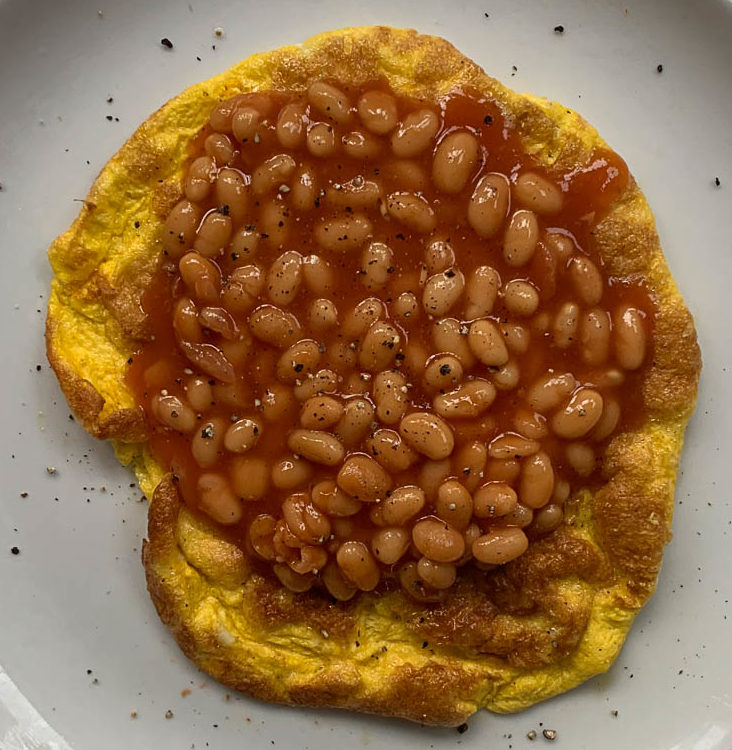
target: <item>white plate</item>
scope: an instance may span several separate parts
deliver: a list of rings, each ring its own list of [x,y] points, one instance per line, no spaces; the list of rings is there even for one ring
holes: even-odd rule
[[[0,528],[0,664],[37,711],[75,750],[230,747],[335,748],[347,744],[416,748],[453,746],[502,749],[529,747],[528,731],[557,730],[557,746],[606,750],[620,746],[650,750],[728,750],[732,745],[732,528],[727,451],[732,439],[729,379],[732,368],[729,303],[732,266],[732,7],[727,0],[628,0],[532,0],[415,0],[212,2],[80,0],[76,2],[0,0],[0,239],[2,243],[0,315],[4,345],[0,460],[4,491]],[[696,318],[705,361],[698,410],[690,425],[678,489],[674,531],[655,598],[639,615],[624,651],[610,672],[561,697],[514,716],[476,715],[465,734],[343,713],[277,708],[232,695],[190,666],[160,623],[146,594],[139,556],[147,509],[107,446],[94,442],[73,422],[44,357],[42,334],[49,274],[45,251],[54,236],[68,226],[97,171],[148,114],[186,86],[218,72],[251,53],[299,41],[321,30],[370,23],[410,26],[444,36],[510,86],[559,100],[584,114],[627,161],[654,208],[668,261]],[[28,708],[0,672],[6,706],[0,706],[0,747],[62,748],[61,740],[37,727],[34,741],[17,720]],[[162,36],[174,41],[172,51],[160,46]]]

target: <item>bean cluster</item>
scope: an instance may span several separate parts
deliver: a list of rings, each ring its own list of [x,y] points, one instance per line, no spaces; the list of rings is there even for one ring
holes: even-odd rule
[[[480,127],[446,121],[447,104],[408,101],[377,85],[353,92],[319,80],[297,97],[265,92],[237,96],[216,105],[201,139],[203,153],[192,160],[183,183],[184,198],[168,213],[162,240],[171,299],[173,351],[155,351],[144,373],[145,403],[154,428],[181,447],[174,465],[184,498],[219,523],[238,531],[243,545],[293,592],[321,586],[340,601],[394,580],[419,601],[439,600],[466,563],[488,570],[521,556],[532,539],[559,527],[572,492],[595,474],[602,447],[622,423],[622,391],[646,361],[651,319],[648,297],[630,284],[609,285],[600,263],[563,224],[569,187],[526,158],[512,170],[500,164],[495,137],[489,149]],[[500,112],[491,104],[492,126],[501,129]]]

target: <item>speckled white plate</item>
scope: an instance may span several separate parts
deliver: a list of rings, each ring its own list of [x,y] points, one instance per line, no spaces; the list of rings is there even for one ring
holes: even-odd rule
[[[732,442],[732,341],[729,306],[732,271],[732,6],[728,0],[407,0],[269,0],[265,2],[145,0],[0,0],[0,327],[3,345],[0,470],[3,490],[0,529],[0,727],[0,747],[88,750],[142,748],[340,748],[347,745],[416,749],[454,746],[498,750],[548,745],[541,730],[556,730],[554,745],[573,749],[726,750],[732,748],[732,519],[728,450]],[[283,709],[231,695],[189,664],[159,621],[147,596],[139,555],[147,511],[129,475],[117,465],[108,446],[92,441],[72,420],[44,356],[42,335],[49,271],[45,250],[55,235],[67,227],[98,170],[146,116],[186,86],[218,72],[251,53],[299,41],[321,30],[370,23],[409,26],[444,36],[510,86],[560,100],[585,115],[626,159],[653,206],[670,266],[697,320],[705,363],[698,409],[689,427],[678,490],[673,542],[668,549],[657,593],[639,617],[615,667],[575,691],[514,716],[476,715],[463,734],[337,712]],[[173,50],[160,46],[162,36],[174,42]]]

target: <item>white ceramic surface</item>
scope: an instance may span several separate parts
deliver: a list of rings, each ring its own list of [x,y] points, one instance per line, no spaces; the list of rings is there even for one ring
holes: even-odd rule
[[[727,451],[732,443],[730,297],[732,274],[732,7],[728,0],[406,0],[323,0],[271,0],[267,2],[143,0],[0,0],[0,325],[3,347],[0,468],[3,491],[0,519],[0,662],[30,704],[76,750],[144,748],[334,748],[344,746],[423,748],[463,747],[502,750],[546,745],[541,729],[557,730],[556,746],[576,749],[729,750],[732,746],[732,519]],[[678,490],[673,542],[668,549],[656,596],[640,615],[619,660],[609,673],[566,695],[514,716],[476,715],[463,734],[342,713],[278,708],[231,695],[190,666],[159,622],[145,591],[139,555],[147,511],[128,474],[115,463],[110,448],[87,437],[73,421],[45,360],[42,333],[49,273],[45,252],[50,241],[70,223],[95,174],[148,113],[189,84],[219,72],[250,53],[299,41],[320,30],[369,23],[409,26],[444,36],[510,86],[558,99],[583,113],[626,159],[653,206],[668,260],[697,320],[705,364],[697,413],[690,423]],[[0,748],[65,748],[52,732],[22,735],[31,708],[14,693],[0,707]],[[160,46],[162,36],[174,41],[172,51]],[[532,728],[540,733],[532,744],[526,735]]]

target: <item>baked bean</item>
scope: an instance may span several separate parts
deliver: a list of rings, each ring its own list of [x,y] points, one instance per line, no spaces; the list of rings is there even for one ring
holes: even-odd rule
[[[377,374],[374,379],[373,390],[373,397],[376,407],[376,415],[383,424],[396,424],[403,417],[409,402],[407,391],[407,381],[403,374],[397,371],[385,370]]]
[[[330,523],[327,517],[310,502],[307,493],[296,493],[285,499],[282,504],[283,518],[289,529],[296,537],[307,544],[316,544],[324,542],[330,534]]]
[[[330,563],[323,568],[321,575],[321,579],[329,594],[335,599],[339,601],[348,601],[354,597],[358,590],[343,574],[339,566],[335,563]]]
[[[393,192],[387,196],[386,201],[387,211],[392,218],[418,233],[427,233],[433,230],[436,224],[435,214],[431,206],[425,198],[420,195],[407,192]]]
[[[372,456],[388,471],[392,473],[404,471],[413,465],[418,459],[417,454],[405,444],[400,435],[394,430],[381,428],[374,431],[367,439],[365,445],[367,451]]]
[[[377,530],[371,539],[371,549],[376,559],[382,563],[388,565],[392,565],[398,562],[407,550],[410,543],[410,534],[403,528],[388,527]]]
[[[310,461],[327,466],[334,466],[341,463],[345,455],[345,449],[336,436],[319,430],[296,429],[288,435],[287,446],[295,453]]]
[[[308,483],[312,476],[313,472],[312,465],[306,460],[296,456],[279,460],[272,465],[271,476],[272,482],[277,489],[290,490],[302,487]]]
[[[227,212],[234,225],[239,225],[246,219],[249,201],[248,196],[247,186],[240,172],[234,169],[224,168],[219,171],[215,183],[215,196],[220,212]]]
[[[601,389],[620,387],[625,381],[625,375],[623,371],[615,368],[609,368],[609,369],[597,371],[592,374],[592,378],[596,386]]]
[[[316,81],[309,86],[307,94],[308,100],[313,107],[323,115],[332,120],[340,124],[345,123],[350,117],[350,113],[351,105],[343,91],[332,85],[322,81]]]
[[[448,392],[436,395],[433,400],[433,409],[440,416],[449,419],[475,418],[484,413],[494,402],[496,395],[496,389],[489,381],[479,378],[474,378],[466,381],[456,388]]]
[[[536,216],[532,211],[520,210],[514,212],[504,235],[503,254],[506,263],[513,267],[520,267],[528,263],[534,255],[539,233],[538,222]]]
[[[415,411],[403,417],[399,425],[399,432],[407,444],[416,451],[434,460],[447,458],[452,452],[454,447],[454,435],[449,425],[437,415],[424,411]]]
[[[243,513],[242,504],[233,492],[225,477],[216,473],[203,473],[197,480],[197,499],[200,508],[215,521],[223,525],[237,524],[241,520]]]
[[[351,497],[338,487],[334,481],[328,479],[320,482],[315,485],[312,490],[312,501],[320,510],[329,515],[337,517],[349,517],[354,515],[361,509],[362,505],[359,501]]]
[[[514,413],[513,424],[518,433],[530,439],[539,440],[547,436],[549,431],[545,417],[533,411],[525,409],[519,409]]]
[[[456,194],[462,191],[468,182],[475,169],[479,155],[479,144],[474,135],[466,131],[457,131],[449,134],[442,139],[436,149],[433,162],[432,177],[435,186],[443,192],[450,194]]]
[[[544,242],[560,264],[565,264],[575,251],[576,247],[572,237],[565,234],[560,230],[549,232],[544,236]]]
[[[295,299],[303,277],[303,258],[298,252],[290,250],[284,253],[274,260],[267,275],[267,287],[270,299],[274,304],[285,306],[289,304]]]
[[[253,338],[247,332],[239,332],[234,339],[226,339],[220,342],[220,347],[224,355],[232,364],[236,368],[241,368],[245,366],[254,352],[255,346]],[[212,310],[216,308],[203,308],[202,313],[208,310]]]
[[[504,175],[499,173],[490,173],[480,178],[469,200],[467,214],[468,222],[475,232],[482,238],[486,239],[495,235],[501,228],[508,212],[510,203],[510,190],[508,178]]]
[[[323,547],[305,544],[299,550],[299,559],[292,560],[288,563],[291,570],[302,575],[312,573],[317,574],[326,565],[328,558],[328,553]]]
[[[441,601],[444,597],[446,591],[433,589],[426,584],[419,576],[416,562],[411,561],[400,566],[398,573],[398,580],[404,591],[410,595],[414,600],[424,603],[433,603]]]
[[[645,359],[646,347],[646,336],[642,312],[631,306],[623,305],[613,314],[614,340],[614,348],[616,360],[620,366],[627,370],[638,369]]]
[[[360,274],[361,281],[368,290],[380,289],[386,284],[393,269],[394,256],[392,249],[382,242],[372,242],[362,251]]]
[[[356,453],[348,456],[339,470],[336,481],[339,487],[349,495],[364,502],[378,502],[386,497],[392,485],[392,480],[390,476],[379,463],[369,456],[362,453]]]
[[[418,476],[418,483],[423,489],[429,502],[433,505],[440,485],[449,477],[453,475],[452,466],[450,458],[445,458],[440,460],[427,460],[421,465]]]
[[[392,95],[376,90],[372,90],[364,93],[360,98],[357,105],[358,114],[364,126],[371,132],[377,135],[385,135],[396,127],[398,120],[397,102]]]
[[[336,218],[322,221],[315,226],[314,235],[317,243],[325,250],[347,252],[357,249],[363,245],[372,234],[372,223],[367,217],[361,214],[356,213],[343,215]]]
[[[459,359],[454,356],[449,354],[443,355],[436,355],[431,358],[426,367],[424,373],[423,382],[425,389],[431,392],[439,391],[441,393],[452,391],[457,384],[460,383],[463,377],[463,367]]]
[[[151,401],[151,406],[152,412],[156,419],[164,425],[176,431],[183,433],[191,433],[196,427],[197,422],[195,413],[189,406],[185,404],[176,396],[163,393],[154,395]]]
[[[202,343],[195,343],[179,340],[178,345],[185,357],[202,371],[214,378],[224,383],[232,383],[235,378],[235,371],[233,366],[220,349],[212,344]]]
[[[359,354],[359,363],[362,368],[371,372],[377,372],[391,367],[400,347],[401,337],[397,329],[387,321],[377,321],[372,324],[364,335]]]
[[[577,439],[587,434],[599,421],[603,411],[603,399],[600,393],[590,388],[580,388],[574,393],[565,407],[554,414],[550,421],[551,428],[558,437],[566,439]]]
[[[293,149],[297,149],[302,147],[305,136],[305,109],[302,104],[293,102],[287,104],[280,110],[277,121],[276,130],[276,134],[279,142],[284,148]]]
[[[199,318],[199,314],[198,309],[193,301],[186,297],[180,297],[175,304],[173,314],[173,328],[178,338],[190,342],[203,342],[203,332]]]
[[[309,399],[302,405],[300,413],[300,422],[303,427],[310,430],[319,430],[328,429],[337,423],[343,415],[343,406],[339,400],[329,396],[316,396]]]
[[[342,143],[346,154],[351,158],[367,160],[375,158],[381,151],[382,147],[382,143],[380,139],[368,133],[360,131],[353,131],[346,134],[342,137]]]
[[[501,366],[508,362],[509,356],[504,339],[494,322],[486,319],[474,320],[470,325],[467,339],[471,352],[484,364],[490,366]]]
[[[198,314],[198,319],[201,325],[210,331],[218,334],[224,338],[231,341],[237,339],[239,331],[236,323],[233,318],[224,308],[218,307],[203,307]]]
[[[195,411],[202,412],[211,406],[213,395],[211,385],[208,380],[199,376],[191,376],[186,382],[185,388],[186,398]]]
[[[337,390],[338,383],[338,376],[333,370],[327,369],[322,369],[313,374],[308,374],[308,376],[294,386],[293,392],[298,401],[303,402],[316,395],[324,393],[331,393]]]
[[[275,574],[284,587],[296,593],[303,593],[311,589],[315,582],[315,577],[312,573],[304,574],[300,574],[294,571],[287,565],[280,563],[275,563],[272,567]]]
[[[531,322],[531,332],[542,335],[550,331],[553,322],[551,314],[546,310],[540,310],[533,318]]]
[[[308,255],[302,259],[302,277],[310,292],[321,297],[333,291],[334,283],[334,275],[331,266],[321,256],[315,255]]]
[[[512,390],[518,386],[520,379],[520,368],[515,360],[510,359],[509,361],[496,370],[491,372],[491,380],[497,390]]]
[[[250,140],[256,140],[262,128],[262,115],[256,108],[249,106],[240,106],[233,112],[231,127],[233,134],[240,142],[244,143]]]
[[[233,234],[228,247],[229,255],[234,264],[237,268],[250,262],[255,257],[259,243],[259,234],[252,225],[245,225],[236,230]]]
[[[332,329],[338,325],[338,312],[334,303],[327,299],[314,299],[309,307],[308,316],[308,321],[310,326],[316,334],[321,334]]]
[[[394,489],[389,496],[379,505],[384,523],[390,526],[404,526],[407,522],[421,511],[426,502],[425,493],[421,487],[413,485],[406,485]]]
[[[357,175],[347,182],[341,183],[333,183],[326,191],[326,199],[329,206],[337,207],[350,212],[355,209],[378,209],[381,200],[382,190],[378,183],[371,180],[367,180],[361,175]]]
[[[560,307],[556,315],[553,325],[553,339],[556,346],[563,349],[570,347],[577,337],[577,333],[579,325],[579,316],[580,312],[577,304],[573,302],[565,302]]]
[[[214,159],[217,165],[222,164],[228,164],[234,160],[238,152],[235,150],[230,138],[222,133],[211,133],[206,139],[203,144],[203,148],[207,155]]]
[[[291,313],[286,312],[273,305],[265,304],[255,309],[249,317],[249,324],[252,334],[261,341],[277,348],[286,348],[301,337],[301,327],[297,318]]]
[[[455,254],[451,245],[447,242],[441,239],[434,239],[428,243],[425,252],[425,263],[428,273],[432,275],[448,270],[455,262]]]
[[[560,478],[555,479],[555,484],[551,499],[553,503],[560,505],[564,504],[569,499],[571,492],[571,487],[569,482],[566,479]]]
[[[270,472],[268,464],[264,459],[260,458],[240,455],[233,458],[229,465],[230,479],[234,491],[242,500],[251,501],[259,500],[265,497],[269,489],[270,479]]]
[[[473,511],[473,501],[469,491],[459,482],[454,479],[449,479],[439,486],[435,503],[435,511],[438,517],[460,531],[464,531],[469,526]]]
[[[609,437],[615,430],[620,420],[621,410],[619,403],[614,399],[610,397],[604,397],[603,411],[601,416],[591,433],[590,436],[593,441],[600,442]]]
[[[531,525],[531,530],[536,534],[546,534],[557,529],[563,520],[564,514],[561,506],[550,504],[545,506],[535,514],[534,519]]]
[[[540,443],[515,433],[506,432],[492,440],[489,445],[488,452],[490,457],[498,459],[517,458],[531,455],[537,452],[540,447]]]
[[[436,562],[448,563],[458,560],[463,554],[465,550],[465,541],[460,533],[446,522],[433,518],[428,517],[420,520],[414,526],[412,532],[412,539],[417,550],[423,555]]]
[[[276,555],[272,541],[274,535],[276,523],[276,519],[272,516],[268,514],[260,514],[253,519],[249,527],[249,538],[255,552],[264,559],[269,561],[273,561]]]
[[[191,451],[194,458],[200,467],[205,468],[210,468],[217,462],[221,454],[221,449],[222,443],[227,426],[225,420],[217,417],[207,422],[199,424],[193,435],[191,446]]]
[[[308,374],[315,372],[320,358],[320,352],[318,343],[311,339],[303,339],[288,347],[279,358],[276,365],[276,374],[279,380],[286,383],[293,383],[299,380],[306,378]]]
[[[518,203],[532,210],[541,215],[553,215],[560,212],[564,202],[561,189],[554,183],[539,174],[532,172],[527,172],[518,176],[513,187],[513,194]]]
[[[238,411],[239,409],[247,408],[250,395],[249,390],[242,380],[235,377],[232,382],[226,383],[215,383],[212,387],[214,404],[226,406]]]
[[[230,133],[233,114],[240,101],[240,97],[235,97],[219,103],[212,111],[209,120],[211,127],[216,131],[224,133]]]
[[[213,258],[221,254],[229,242],[232,231],[232,218],[217,211],[212,211],[207,214],[200,227],[193,245],[194,250],[207,258]]]
[[[604,364],[609,354],[610,340],[610,319],[608,313],[603,310],[595,308],[586,312],[581,318],[580,326],[581,355],[584,362],[591,366],[598,366]]]
[[[409,320],[413,320],[419,317],[419,303],[414,293],[410,292],[403,292],[391,303],[391,311],[394,316],[405,321]]]
[[[294,173],[297,165],[293,157],[285,153],[275,155],[261,163],[254,171],[252,175],[251,184],[253,190],[256,195],[262,195],[275,189],[286,182]]]
[[[290,389],[279,383],[273,382],[264,391],[261,401],[261,408],[263,417],[270,422],[276,422],[283,421],[296,412],[297,403]]]
[[[236,453],[243,453],[252,449],[256,444],[261,436],[262,430],[261,423],[256,419],[246,418],[242,418],[229,426],[224,437],[224,445],[227,450]]]
[[[246,314],[251,310],[264,287],[265,281],[264,275],[259,267],[254,264],[248,264],[234,269],[225,283],[221,296],[222,301],[227,310],[236,315]]]
[[[473,496],[473,513],[478,518],[489,518],[502,517],[511,513],[516,507],[518,500],[515,490],[505,482],[493,481],[482,485],[475,492]]]
[[[534,516],[534,511],[523,504],[518,503],[512,512],[508,514],[499,521],[500,524],[510,527],[526,528],[532,523]]]
[[[492,311],[501,283],[500,276],[496,270],[489,266],[479,266],[469,275],[466,286],[466,298],[465,315],[468,320],[489,315]]]
[[[391,137],[391,145],[393,153],[399,158],[411,158],[421,153],[428,148],[439,130],[440,121],[437,115],[433,110],[421,109],[407,115]]]
[[[487,456],[487,447],[483,441],[478,440],[465,444],[455,452],[453,462],[454,471],[457,476],[459,481],[464,484],[469,491],[473,492],[483,479]]]
[[[342,330],[344,335],[349,338],[354,339],[363,335],[371,326],[375,322],[382,319],[385,315],[385,306],[379,298],[371,297],[363,300],[357,304],[353,310],[348,313],[343,322]]]
[[[539,296],[537,290],[530,282],[518,279],[507,282],[503,291],[504,303],[511,314],[521,317],[528,317],[534,314],[538,308],[539,304]]]
[[[522,460],[519,487],[519,496],[523,504],[532,509],[544,506],[549,500],[553,493],[555,477],[551,461],[547,453],[540,451]]]
[[[196,236],[196,231],[200,223],[202,214],[200,207],[196,204],[188,200],[182,200],[172,208],[165,221],[163,231],[163,250],[174,260],[179,259],[183,253],[191,248]]]
[[[188,252],[179,261],[179,271],[182,279],[197,301],[207,304],[214,304],[218,299],[220,291],[220,273],[216,265],[196,252]]]
[[[216,165],[214,159],[209,156],[202,156],[195,159],[190,166],[184,184],[184,191],[187,198],[192,201],[199,203],[203,201],[209,194],[212,186],[216,178]]]
[[[435,562],[426,557],[422,557],[417,564],[417,572],[420,578],[429,586],[435,589],[442,590],[449,588],[455,582],[457,574],[457,569],[455,564],[449,563],[441,563]]]
[[[336,135],[332,125],[322,122],[318,122],[311,125],[308,130],[306,140],[307,148],[310,154],[318,158],[325,158],[333,156],[336,151]]]
[[[596,265],[587,257],[580,255],[572,258],[568,265],[568,273],[576,294],[580,302],[587,306],[597,305],[601,300],[603,292],[603,278]]]
[[[594,450],[588,444],[579,442],[574,442],[568,444],[565,448],[565,455],[569,464],[579,476],[586,477],[594,472],[596,465],[596,458]]]
[[[260,232],[261,241],[270,246],[280,249],[287,244],[291,227],[290,211],[279,195],[275,200],[264,202],[260,208],[257,227]]]
[[[425,367],[427,359],[429,355],[427,349],[421,342],[408,339],[403,351],[404,357],[402,361],[402,370],[406,372],[411,378],[418,379]]]
[[[451,268],[443,272],[434,275],[427,279],[423,292],[422,305],[426,313],[431,316],[440,317],[446,314],[458,301],[462,296],[465,285],[465,278],[459,269]]]
[[[499,325],[499,329],[504,338],[508,350],[512,353],[517,355],[524,354],[528,351],[531,339],[529,331],[520,324],[503,322]]]
[[[465,368],[470,368],[476,363],[476,358],[469,343],[468,326],[453,318],[444,318],[435,322],[432,328],[432,339],[434,347],[438,352],[448,352],[457,357]]]
[[[520,528],[508,527],[504,528],[494,528],[473,542],[472,551],[475,559],[483,563],[497,565],[501,565],[515,559],[524,553],[528,547],[528,539],[525,534]]]
[[[363,591],[370,591],[377,587],[380,577],[380,570],[371,553],[364,543],[357,541],[348,541],[340,546],[336,555],[337,562],[346,578]]]
[[[308,168],[300,168],[293,177],[290,184],[289,205],[297,211],[304,212],[312,209],[317,206],[318,195],[318,191],[316,178],[313,172]]]
[[[348,392],[355,393],[359,393],[369,389],[368,384],[361,378],[360,373],[353,371],[357,364],[358,356],[354,342],[348,342],[340,338],[336,338],[327,348],[325,361],[328,366],[332,367],[340,372],[346,372],[351,371],[346,380],[348,387]]]
[[[554,409],[568,396],[573,392],[577,385],[576,378],[570,373],[557,374],[551,371],[536,381],[529,389],[526,394],[526,399],[531,408],[541,413]]]

